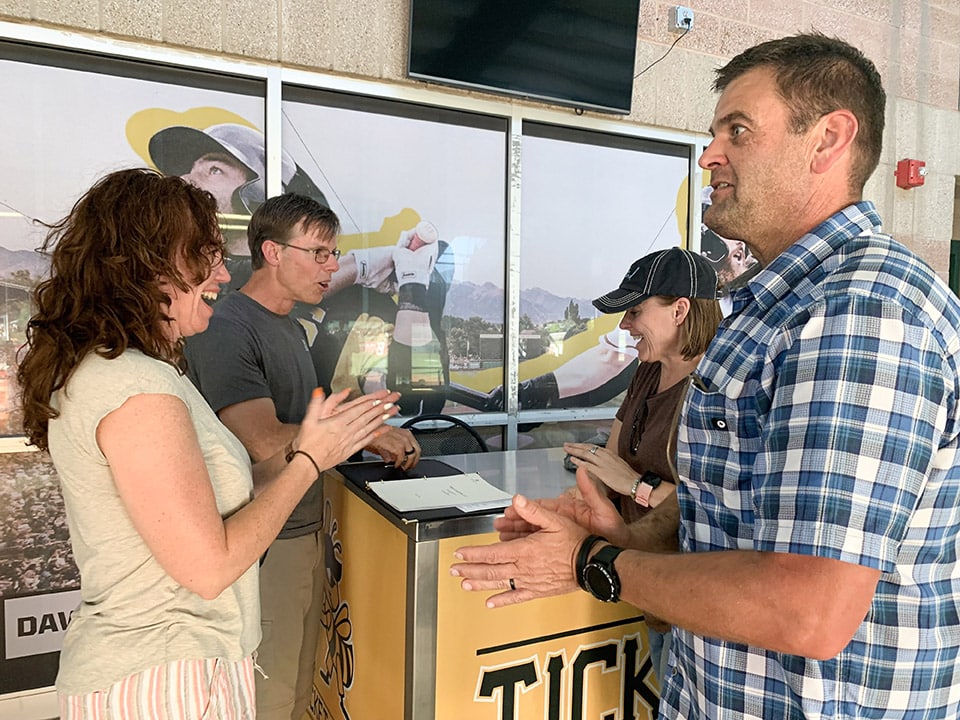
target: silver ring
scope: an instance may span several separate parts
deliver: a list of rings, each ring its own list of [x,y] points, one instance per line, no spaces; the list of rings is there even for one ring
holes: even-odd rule
[[[594,445],[590,451],[589,451],[591,455],[596,455],[598,450],[599,450],[599,446]]]
[[[509,583],[511,591],[516,591],[516,585],[514,579],[515,578],[509,578]]]

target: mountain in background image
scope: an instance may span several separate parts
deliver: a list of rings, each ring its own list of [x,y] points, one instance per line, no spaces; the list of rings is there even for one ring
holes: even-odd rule
[[[470,281],[452,284],[447,295],[444,315],[466,319],[476,316],[490,323],[504,323],[504,289],[488,282],[479,285]],[[562,320],[571,300],[580,307],[581,317],[591,317],[595,314],[589,299],[557,296],[538,287],[521,291],[520,303],[521,313],[527,315],[535,325]]]
[[[14,279],[18,273],[22,275],[22,271],[29,273],[30,285],[34,284],[40,279],[46,276],[49,266],[49,261],[47,257],[37,252],[30,250],[9,250],[0,244],[0,279]]]

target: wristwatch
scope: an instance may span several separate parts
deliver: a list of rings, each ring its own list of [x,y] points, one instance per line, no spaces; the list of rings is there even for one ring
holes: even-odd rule
[[[634,485],[633,492],[635,502],[643,507],[650,507],[649,499],[652,493],[662,482],[662,478],[655,473],[648,471],[638,478]]]
[[[582,574],[582,586],[595,597],[604,602],[617,602],[620,598],[621,585],[619,576],[614,566],[614,560],[624,549],[611,545],[607,545],[597,552],[584,566]]]

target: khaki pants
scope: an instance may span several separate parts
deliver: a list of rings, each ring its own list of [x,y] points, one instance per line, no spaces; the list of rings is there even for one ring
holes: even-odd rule
[[[317,647],[321,626],[321,609],[324,574],[323,544],[319,541],[318,532],[299,537],[275,540],[271,545],[260,571],[261,617],[263,638],[259,648],[257,662],[269,678],[256,674],[256,703],[258,720],[301,720],[311,701]]]

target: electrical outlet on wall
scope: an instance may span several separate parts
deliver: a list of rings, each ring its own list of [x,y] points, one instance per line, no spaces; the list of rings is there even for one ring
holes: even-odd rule
[[[694,14],[692,9],[684,6],[672,6],[669,12],[669,30],[672,32],[679,32],[692,30],[694,25]]]

